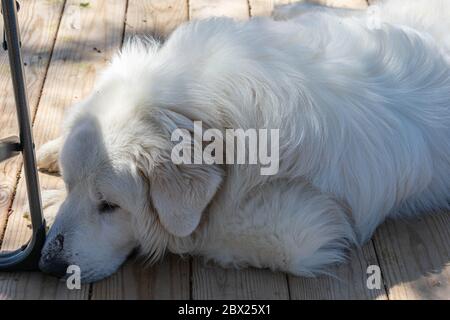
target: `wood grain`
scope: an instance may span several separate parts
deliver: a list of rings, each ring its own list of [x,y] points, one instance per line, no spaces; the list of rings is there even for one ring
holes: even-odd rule
[[[129,262],[111,277],[93,285],[92,299],[190,299],[189,260],[182,260],[178,257],[168,255],[161,264],[155,265],[151,268],[145,269],[140,262]],[[125,34],[125,38],[135,35],[147,35],[151,34],[163,37],[167,36],[175,27],[188,19],[187,2],[178,0],[165,1],[157,0],[140,1],[136,0],[130,0],[128,5]]]
[[[188,7],[187,0],[129,0],[126,22],[126,30],[125,39],[135,35],[154,36],[164,38],[168,36],[177,26],[188,19]]]
[[[249,19],[249,8],[247,0],[189,0],[189,15],[190,19],[202,19],[211,17],[216,16],[225,16],[243,20]]]
[[[94,284],[92,294],[92,299],[97,300],[124,299],[190,299],[189,262],[178,256],[172,255],[168,255],[162,262],[155,265],[150,268],[145,268],[140,261],[128,261],[121,269],[121,270],[109,278]]]
[[[270,16],[275,6],[283,5],[288,4],[292,2],[292,0],[249,0],[250,14],[252,17],[261,16]]]
[[[194,258],[192,266],[192,299],[254,299],[258,300],[271,299],[289,299],[289,290],[287,286],[286,276],[282,273],[275,273],[268,270],[251,268],[239,269],[224,269],[213,264],[206,265],[201,258]]]
[[[369,265],[378,265],[375,253],[372,244],[370,243],[361,248],[354,250],[351,255],[351,260],[345,263],[329,269],[331,275],[314,278],[306,278],[289,276],[291,299],[310,300],[330,300],[334,299],[359,300],[373,299],[386,300],[387,296],[382,284],[379,289],[368,289],[366,284],[368,275],[366,272]]]
[[[379,228],[374,237],[374,241],[388,290],[390,299],[450,299],[450,217],[449,212],[407,221],[403,220],[389,221]]]
[[[32,0],[22,3],[18,16],[21,31],[22,49],[30,112],[32,116],[35,113],[49,63],[50,56],[64,5],[64,0],[47,1]],[[17,116],[12,88],[9,63],[6,50],[0,49],[0,138],[18,134]],[[19,156],[0,163],[0,240],[1,240],[17,183],[23,157]],[[0,27],[3,31],[3,17],[0,18]]]
[[[250,8],[250,13],[252,17],[259,16],[270,16],[272,11],[274,7],[303,1],[289,0],[248,0]],[[314,3],[320,5],[341,8],[364,9],[368,6],[368,2],[365,0],[309,0],[306,2]]]
[[[66,5],[61,22],[36,117],[34,128],[35,139],[37,146],[58,136],[61,122],[63,117],[64,109],[88,94],[94,82],[95,76],[120,46],[122,39],[125,10],[125,0],[111,1],[103,0],[89,1],[88,7],[80,6],[79,1],[69,0]],[[2,298],[51,299],[87,299],[89,286],[82,286],[81,290],[68,290],[63,282],[51,277],[45,276],[39,273],[21,273],[19,274],[2,274],[2,281],[0,285],[0,294]],[[10,250],[19,246],[27,240],[30,234],[27,221],[22,217],[27,208],[24,179],[21,177],[13,206],[13,213],[9,219],[2,245],[2,250]],[[41,188],[50,189],[63,186],[60,178],[48,175],[40,175]]]

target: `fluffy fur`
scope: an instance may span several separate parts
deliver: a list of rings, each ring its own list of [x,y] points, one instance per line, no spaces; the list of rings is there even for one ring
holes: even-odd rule
[[[366,241],[385,217],[449,209],[450,189],[450,3],[446,0],[391,1],[376,4],[380,28],[371,28],[367,19],[374,19],[364,11],[338,10],[301,4],[279,9],[274,16],[285,21],[262,18],[239,22],[224,18],[190,22],[179,27],[164,44],[154,41],[131,40],[105,71],[92,94],[69,113],[62,138],[42,148],[39,154],[39,166],[57,170],[57,157],[68,192],[49,235],[41,261],[42,270],[52,272],[58,266],[72,264],[80,265],[84,281],[93,281],[113,273],[136,246],[142,255],[153,261],[161,257],[166,250],[181,254],[198,254],[224,265],[267,267],[300,275],[311,275],[324,271],[327,265],[344,260],[346,247]],[[260,176],[259,165],[174,165],[170,160],[170,134],[177,127],[192,129],[193,120],[201,120],[208,128],[280,128],[280,170],[275,176]],[[106,212],[101,209],[102,201],[117,205]]]

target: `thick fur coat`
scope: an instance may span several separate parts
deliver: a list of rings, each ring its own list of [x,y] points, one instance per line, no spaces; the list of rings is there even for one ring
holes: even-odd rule
[[[67,187],[67,194],[48,237],[41,261],[43,271],[61,274],[64,266],[75,264],[81,266],[83,281],[93,281],[113,273],[136,246],[150,261],[159,258],[166,250],[181,254],[198,254],[224,265],[267,267],[300,275],[311,275],[324,271],[326,266],[343,260],[349,246],[365,242],[386,217],[405,216],[449,208],[450,190],[450,1],[409,1],[391,0],[378,3],[367,11],[342,10],[302,4],[281,8],[273,15],[278,21],[268,18],[256,18],[244,23],[223,18],[189,22],[181,26],[163,44],[154,40],[131,40],[105,71],[92,94],[70,112],[64,125],[62,137],[43,146],[38,155],[40,167],[61,171]],[[171,161],[171,132],[177,128],[193,129],[193,121],[200,120],[207,128],[279,129],[279,170],[276,175],[262,176],[258,165],[174,165]]]

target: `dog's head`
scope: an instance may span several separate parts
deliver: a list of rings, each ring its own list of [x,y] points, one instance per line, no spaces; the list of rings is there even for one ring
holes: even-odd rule
[[[92,282],[114,273],[136,247],[148,260],[155,260],[162,255],[171,237],[186,237],[195,231],[199,224],[203,212],[214,196],[223,178],[222,169],[215,165],[175,165],[171,160],[171,152],[174,143],[171,139],[171,130],[182,127],[190,130],[194,127],[191,120],[177,113],[166,110],[147,108],[132,108],[125,113],[118,115],[119,111],[102,113],[94,104],[99,102],[91,101],[81,109],[86,110],[77,115],[65,137],[65,141],[60,154],[60,166],[67,191],[67,195],[51,228],[41,257],[40,266],[41,270],[63,277],[69,265],[76,265],[80,268],[82,282]]]

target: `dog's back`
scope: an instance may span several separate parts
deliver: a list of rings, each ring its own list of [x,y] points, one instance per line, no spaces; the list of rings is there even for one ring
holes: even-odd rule
[[[422,32],[427,32],[435,39],[437,44],[445,49],[446,53],[450,55],[450,1],[444,0],[416,0],[412,1],[396,0],[382,0],[375,3],[371,12],[375,15],[379,14],[382,21],[398,24],[402,24],[410,27]]]
[[[229,19],[217,19],[191,22],[177,29],[162,47],[151,54],[143,53],[149,66],[139,66],[141,76],[130,67],[136,59],[125,54],[122,58],[122,71],[130,74],[122,77],[141,83],[143,99],[151,100],[149,105],[167,106],[193,119],[200,120],[209,128],[280,128],[280,166],[277,178],[291,178],[306,177],[319,189],[346,201],[351,208],[362,240],[366,239],[383,219],[406,202],[412,211],[446,206],[450,187],[450,65],[439,48],[439,43],[426,33],[396,21],[381,24],[378,29],[371,28],[360,14],[354,17],[317,12],[311,12],[291,21],[278,22],[267,19],[256,19],[249,22],[236,22]],[[242,173],[241,168],[229,167],[230,171],[236,170],[236,181],[249,189],[272,178],[259,176],[259,167]],[[246,190],[236,189],[235,202],[246,198]]]

